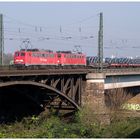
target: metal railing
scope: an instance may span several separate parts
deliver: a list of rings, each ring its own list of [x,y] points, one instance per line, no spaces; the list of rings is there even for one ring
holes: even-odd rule
[[[105,68],[103,69],[103,73],[111,73],[109,74],[114,73],[136,73],[134,72],[140,73],[140,67],[138,68]],[[19,69],[19,71],[24,70],[28,70],[26,71],[31,70],[37,70],[35,71],[39,70],[38,71],[42,70],[42,69],[30,68],[18,68],[13,66],[7,65],[3,66],[0,66],[0,71],[6,71],[4,70],[9,71],[14,70],[18,71]],[[73,68],[75,69],[71,68],[59,68],[60,71],[64,71],[70,69],[68,70],[74,71],[72,70],[78,71],[79,71],[79,72],[83,70],[85,73],[85,70],[88,74],[90,72],[94,73],[98,73],[99,72],[97,68],[90,68],[84,67],[86,68]],[[55,68],[45,68],[47,69],[43,69],[44,70],[48,70],[48,69],[51,70],[52,69],[54,72]],[[55,70],[58,71],[58,69]]]

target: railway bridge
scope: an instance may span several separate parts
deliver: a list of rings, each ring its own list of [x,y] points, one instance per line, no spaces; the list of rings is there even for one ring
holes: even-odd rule
[[[140,87],[140,68],[126,69],[128,68],[122,69],[109,69],[103,70],[103,73],[98,73],[97,70],[93,69],[50,69],[34,70],[36,69],[30,70],[20,70],[5,68],[0,68],[0,92],[3,96],[7,94],[7,96],[11,94],[16,93],[22,97],[24,96],[31,100],[42,109],[49,108],[62,109],[71,110],[75,110],[80,109],[81,106],[85,104],[85,102],[93,102],[93,100],[103,109],[105,106],[105,99],[104,94],[106,90],[118,88],[135,87]],[[4,102],[4,98],[0,98],[1,102]],[[87,97],[89,97],[90,101],[87,101]],[[8,99],[8,102],[13,99],[10,97],[12,99]]]

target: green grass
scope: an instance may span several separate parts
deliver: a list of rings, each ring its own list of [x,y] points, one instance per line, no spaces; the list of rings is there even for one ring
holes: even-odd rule
[[[83,119],[85,115],[81,115],[79,112],[77,116],[76,114],[76,119],[72,122],[65,122],[64,120],[60,120],[58,117],[54,116],[53,115],[48,117],[42,116],[37,116],[39,117],[31,116],[33,117],[23,119],[21,122],[16,122],[12,124],[1,124],[0,127],[0,138],[134,138],[132,137],[140,138],[140,118],[130,119],[131,118],[125,119],[113,120],[110,125],[102,125],[99,123],[95,121],[91,120],[91,121],[90,125],[88,119],[88,123]],[[83,120],[85,121],[83,123],[82,119]]]

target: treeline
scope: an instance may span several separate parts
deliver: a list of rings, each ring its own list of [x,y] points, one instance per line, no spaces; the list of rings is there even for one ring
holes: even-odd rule
[[[9,65],[10,63],[13,59],[13,54],[11,53],[4,53],[3,60],[4,65]]]

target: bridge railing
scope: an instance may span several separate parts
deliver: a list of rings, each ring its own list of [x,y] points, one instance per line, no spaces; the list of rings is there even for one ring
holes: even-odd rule
[[[107,69],[103,69],[103,73],[123,73],[130,72],[128,73],[133,72],[140,72],[140,68],[105,68]],[[99,73],[98,69],[89,69],[89,72]]]
[[[140,72],[140,68],[105,68],[104,70],[103,68],[103,73],[123,73],[130,72],[128,73],[133,72]],[[86,71],[87,71],[88,74],[88,72],[99,73],[98,69],[96,68],[88,68],[84,67],[86,68],[76,68],[72,69],[74,68],[69,68],[69,70],[76,70],[83,71],[81,70]],[[18,70],[18,68],[14,67],[10,65],[3,65],[5,66],[0,66],[0,71],[3,71],[8,70],[6,71],[11,70]],[[31,69],[25,68],[27,69],[23,68],[19,68],[20,71],[21,69],[26,70],[39,70],[41,69],[37,69],[31,68],[33,69],[29,68]],[[61,71],[65,70],[67,69],[61,68],[58,69]],[[47,69],[42,69],[45,70]],[[51,69],[50,67],[49,69]]]

